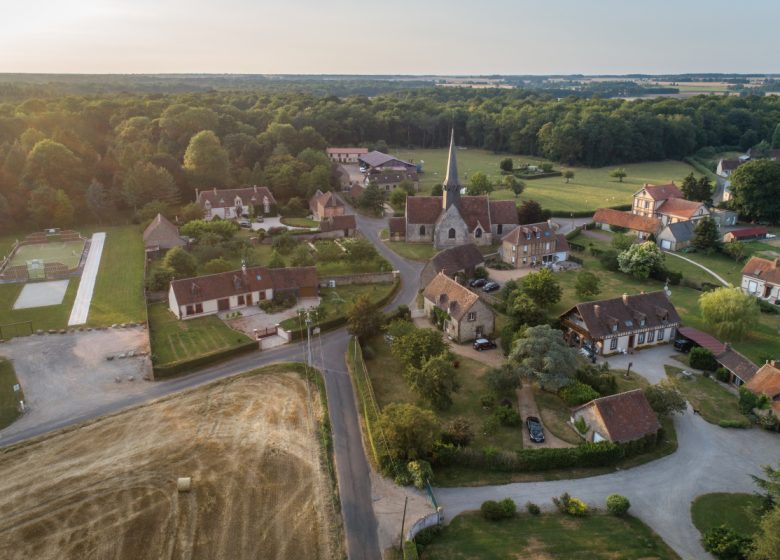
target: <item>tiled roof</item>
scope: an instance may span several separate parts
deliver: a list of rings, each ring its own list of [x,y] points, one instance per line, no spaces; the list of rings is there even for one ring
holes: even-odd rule
[[[644,184],[643,188],[651,198],[657,201],[662,200],[666,200],[672,198],[684,198],[682,193],[673,181],[671,184],[660,185]],[[640,189],[635,195],[642,191]]]
[[[199,191],[198,193],[197,202],[203,206],[208,201],[212,208],[226,208],[234,206],[234,201],[236,196],[240,197],[245,204],[254,204],[259,205],[263,203],[264,196],[268,198],[270,204],[277,204],[270,190],[266,186],[240,188],[232,189],[214,189]]]
[[[355,183],[350,187],[349,192],[350,196],[354,199],[358,199],[365,191],[365,187],[357,183]]]
[[[545,239],[549,240],[555,237],[555,233],[548,222],[541,222],[533,224],[519,225],[503,237],[501,241],[506,241],[515,245],[528,240],[528,235],[530,235],[530,241],[535,241],[537,232],[541,235],[540,240]]]
[[[391,217],[389,220],[389,231],[391,235],[395,234],[404,235],[406,234],[406,218],[402,217]]]
[[[366,175],[366,180],[369,182],[375,182],[379,184],[394,183],[399,183],[404,180],[408,180],[414,182],[418,181],[418,176],[416,170],[403,168],[383,168],[385,167],[373,170]]]
[[[398,162],[399,165],[413,168],[414,164],[399,159],[394,156],[377,151],[372,151],[360,156],[359,160],[365,163],[370,167],[378,167],[391,162]]]
[[[721,159],[719,163],[722,170],[727,171],[734,170],[740,166],[743,162],[738,159]]]
[[[594,408],[601,419],[611,441],[616,442],[628,442],[636,440],[658,431],[661,426],[642,389],[635,389],[630,391],[596,399],[579,407],[575,411],[584,408]]]
[[[424,297],[446,312],[456,321],[460,321],[474,304],[479,300],[479,296],[464,286],[459,284],[441,272],[434,277],[434,278],[424,290]]]
[[[182,246],[185,244],[179,235],[178,228],[162,215],[158,214],[147,227],[143,234],[144,243],[145,247],[158,247],[164,249],[169,249],[176,246]]]
[[[758,370],[758,366],[737,351],[733,350],[730,346],[726,345],[724,351],[720,354],[715,355],[716,360],[724,367],[736,375],[745,382],[749,382],[754,376]]]
[[[736,230],[733,230],[727,233],[732,235],[735,239],[748,238],[761,237],[765,236],[768,232],[767,227],[757,226],[756,227],[744,228]]]
[[[679,327],[677,332],[681,335],[713,353],[713,355],[721,354],[725,349],[725,345],[712,336],[697,329],[690,327]]]
[[[655,234],[660,227],[660,221],[655,218],[636,215],[629,212],[625,212],[607,208],[600,208],[594,213],[593,222],[623,227],[634,231]]]
[[[664,230],[668,229],[676,241],[681,242],[693,240],[694,234],[694,223],[689,220],[678,222],[668,224]]]
[[[434,224],[442,211],[442,197],[424,196],[409,196],[406,200],[406,217],[409,224]]]
[[[459,210],[470,232],[475,230],[480,223],[483,229],[489,230],[491,225],[489,197],[485,196],[464,196],[460,198],[460,205]]]
[[[680,198],[672,198],[665,200],[656,211],[662,214],[689,219],[704,205],[700,202],[690,201]]]
[[[574,312],[578,313],[591,336],[596,339],[613,336],[642,329],[661,328],[679,324],[680,318],[674,306],[669,300],[664,291],[658,291],[642,294],[630,295],[604,300],[580,303],[560,316],[565,321],[568,316]],[[640,327],[643,318],[646,324]],[[615,325],[617,330],[612,331]]]
[[[490,201],[490,213],[492,224],[518,224],[517,206],[513,200],[504,200],[502,201]]]
[[[767,363],[761,366],[750,381],[746,382],[746,387],[757,394],[764,394],[768,396],[772,399],[780,395],[780,370],[772,363]]]
[[[742,269],[742,275],[760,279],[770,283],[780,285],[780,259],[771,260],[753,256]]]
[[[184,305],[218,299],[226,298],[230,296],[268,289],[284,289],[310,287],[317,287],[317,277],[316,266],[275,269],[269,269],[265,267],[249,267],[246,271],[238,270],[204,276],[174,280],[171,285],[179,305]]]
[[[339,230],[344,230],[348,229],[352,230],[356,230],[356,223],[355,216],[351,214],[347,215],[341,215],[324,218],[324,219],[320,221],[320,232],[327,232]]]
[[[463,245],[443,250],[430,259],[430,263],[435,273],[443,271],[447,274],[451,275],[459,271],[476,267],[484,263],[484,256],[475,244],[469,243]]]
[[[556,234],[556,252],[570,252],[570,246],[564,234]]]
[[[368,149],[359,147],[347,147],[343,148],[339,147],[330,148],[325,149],[327,153],[332,154],[364,154],[368,153]]]

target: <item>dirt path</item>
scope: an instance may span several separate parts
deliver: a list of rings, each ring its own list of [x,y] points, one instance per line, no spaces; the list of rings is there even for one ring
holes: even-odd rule
[[[665,254],[670,255],[688,262],[700,268],[712,276],[724,286],[731,286],[731,283],[726,280],[710,269],[688,258],[673,252],[664,251]]]
[[[574,447],[570,444],[560,439],[553,434],[545,427],[544,430],[545,442],[541,443],[537,443],[531,442],[529,434],[524,422],[528,416],[536,416],[542,423],[542,418],[533,393],[533,387],[526,382],[517,392],[519,410],[523,423],[521,427],[524,448],[557,448]]]

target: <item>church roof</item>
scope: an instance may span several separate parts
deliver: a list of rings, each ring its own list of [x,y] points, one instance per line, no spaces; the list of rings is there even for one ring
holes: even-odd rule
[[[469,230],[473,231],[479,223],[483,229],[488,230],[494,224],[517,224],[518,220],[515,203],[511,200],[503,201],[490,201],[487,196],[464,196],[460,198],[459,211]],[[442,205],[442,197],[422,196],[408,196],[406,204],[406,216],[408,224],[435,224],[444,211]]]
[[[442,197],[426,196],[408,196],[406,203],[406,213],[407,223],[412,224],[434,224],[442,211]]]
[[[448,160],[446,174],[443,186],[459,186],[459,182],[456,157],[456,152],[454,131],[453,127],[451,134],[451,140],[449,148]]]
[[[490,214],[492,223],[497,224],[518,224],[518,220],[517,207],[514,201],[510,200],[501,200],[497,201],[490,201]]]

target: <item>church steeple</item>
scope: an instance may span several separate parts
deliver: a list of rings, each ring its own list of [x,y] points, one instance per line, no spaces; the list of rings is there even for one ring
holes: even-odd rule
[[[454,204],[459,207],[460,205],[460,193],[461,187],[459,183],[456,156],[455,138],[453,127],[451,137],[446,174],[443,186],[443,207],[445,210]]]

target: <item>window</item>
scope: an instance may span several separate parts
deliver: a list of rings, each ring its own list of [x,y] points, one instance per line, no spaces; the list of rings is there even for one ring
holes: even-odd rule
[[[643,318],[641,318],[639,323],[640,327],[644,327],[646,322],[647,321]]]
[[[203,313],[203,307],[201,303],[199,303],[195,305],[195,313]]]
[[[639,333],[638,336],[638,344],[644,344],[645,342],[645,333]]]
[[[475,321],[476,319],[476,312],[469,312],[467,316],[467,320],[470,321]]]
[[[477,238],[481,238],[482,236],[482,230],[481,228],[477,228],[475,231],[475,237]]]
[[[523,251],[524,253],[528,253],[528,245],[524,245],[523,247]]]
[[[419,235],[422,236],[426,235],[426,230],[425,225],[421,225],[419,229]]]
[[[523,257],[522,259],[522,263],[525,264],[527,264],[527,257]]]
[[[660,341],[661,341],[664,339],[665,329],[662,328],[658,330],[657,340]]]
[[[647,201],[644,201],[644,208],[647,209],[649,208],[649,201],[645,200]]]
[[[191,305],[187,305],[186,308],[186,315],[190,315],[194,314],[194,307]]]
[[[497,232],[498,234],[502,234],[503,232],[503,224],[498,224],[497,227]]]
[[[538,231],[536,233],[536,238],[539,239],[541,238],[541,233],[542,232]]]
[[[549,252],[550,250],[550,244],[551,243],[547,242],[545,244],[545,252]]]
[[[456,232],[454,228],[450,228],[448,232],[448,238],[451,239],[455,239],[456,237]]]
[[[262,290],[258,292],[258,300],[265,300],[266,298],[266,294],[264,290]]]
[[[615,338],[610,339],[610,350],[615,350],[617,347],[618,343],[618,339],[617,337]]]
[[[757,293],[758,291],[758,283],[752,280],[748,280],[748,293],[753,294]]]
[[[237,298],[237,304],[240,305],[245,305],[245,296],[243,295],[239,295]]]
[[[654,342],[655,332],[656,331],[649,331],[647,334],[647,342],[650,343]]]

